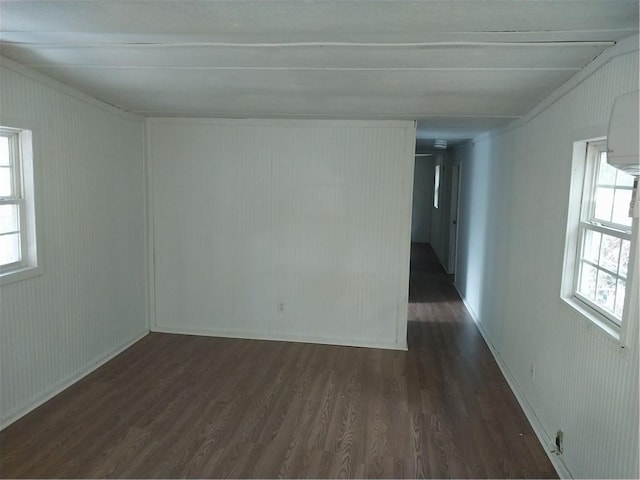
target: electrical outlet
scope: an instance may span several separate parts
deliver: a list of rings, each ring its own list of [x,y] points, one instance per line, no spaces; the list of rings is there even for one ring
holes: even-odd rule
[[[284,312],[284,308],[285,308],[284,302],[279,302],[278,305],[278,312],[280,313]]]

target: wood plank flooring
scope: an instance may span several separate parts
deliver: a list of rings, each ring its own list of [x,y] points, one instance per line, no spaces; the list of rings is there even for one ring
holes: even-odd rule
[[[476,328],[428,246],[414,245],[412,252],[408,352],[281,342],[227,339],[152,333],[110,362],[0,433],[0,476],[14,478],[222,478],[334,478],[515,477],[556,478],[556,474]]]

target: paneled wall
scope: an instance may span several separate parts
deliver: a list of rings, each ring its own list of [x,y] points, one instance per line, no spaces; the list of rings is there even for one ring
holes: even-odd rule
[[[573,140],[596,131],[606,135],[606,126],[615,97],[638,88],[637,38],[622,44],[609,52],[564,90],[520,122],[475,140],[475,144],[457,151],[463,169],[460,204],[457,286],[475,315],[498,360],[546,443],[554,441],[557,430],[564,430],[564,454],[556,459],[559,466],[577,478],[638,477],[638,363],[637,318],[629,318],[635,327],[629,347],[624,349],[613,339],[563,302],[560,295]],[[630,292],[637,313],[638,294]]]
[[[32,73],[3,58],[0,73],[0,125],[25,126],[33,129],[36,194],[38,208],[39,250],[43,267],[42,275],[0,287],[0,427],[6,424],[74,381],[114,353],[147,332],[145,280],[144,145],[143,119],[127,115],[48,79]]]
[[[153,240],[155,256],[155,330],[190,333],[399,348],[406,348],[406,331],[411,207],[415,134],[413,122],[387,122],[148,119],[147,133],[152,189]]]

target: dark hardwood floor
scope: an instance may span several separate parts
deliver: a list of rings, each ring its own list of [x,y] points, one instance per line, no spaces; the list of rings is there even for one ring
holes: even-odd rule
[[[214,338],[152,333],[101,368],[0,433],[0,476],[5,477],[57,478],[98,477],[195,478],[218,477],[382,477],[386,478],[417,477],[553,477],[557,476],[483,340],[428,246],[415,245],[412,251],[408,352],[294,343]]]

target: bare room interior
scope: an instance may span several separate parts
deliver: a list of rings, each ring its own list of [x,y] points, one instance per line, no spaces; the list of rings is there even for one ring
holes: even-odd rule
[[[0,0],[0,478],[639,478],[639,327],[638,176],[639,4],[637,0],[299,0],[99,0]]]

